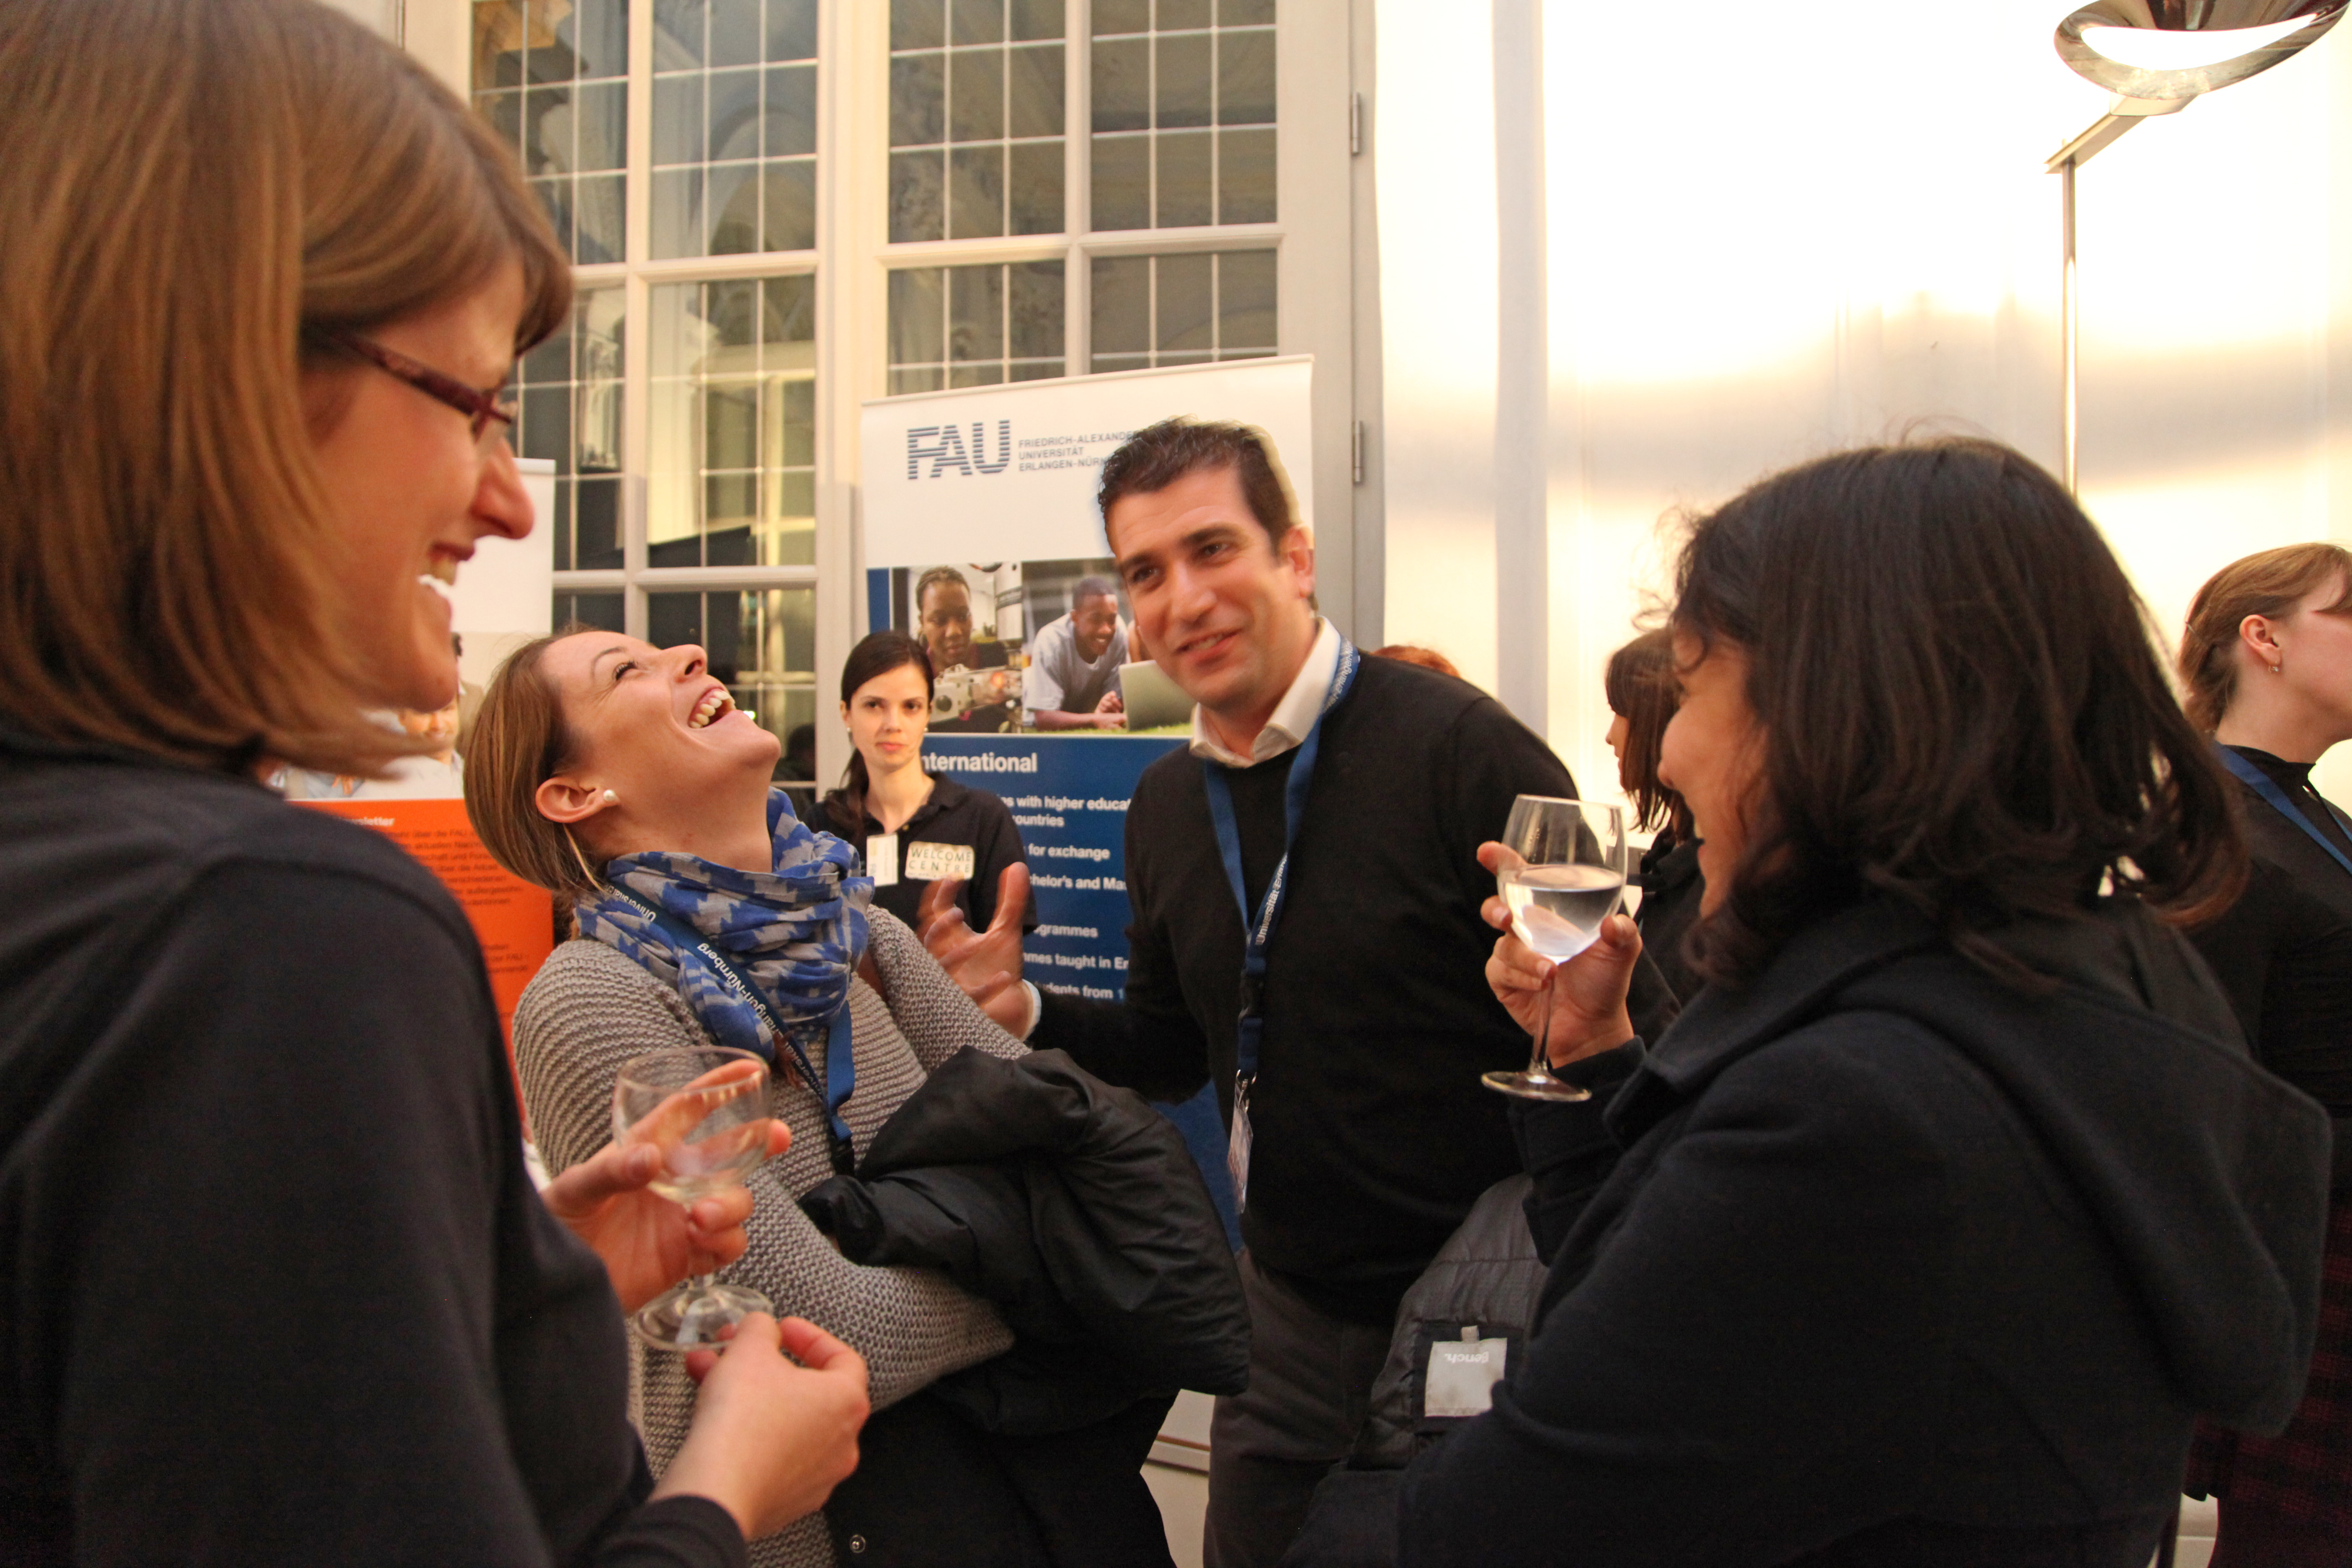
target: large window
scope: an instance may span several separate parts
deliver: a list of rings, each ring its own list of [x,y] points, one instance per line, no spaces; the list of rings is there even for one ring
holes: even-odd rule
[[[556,461],[556,615],[708,649],[714,669],[788,746],[782,777],[805,784],[816,773],[809,726],[845,761],[819,688],[858,632],[852,534],[858,405],[872,396],[1320,349],[1345,364],[1344,332],[1285,337],[1296,248],[1324,243],[1287,227],[1284,54],[1328,58],[1332,88],[1315,110],[1326,144],[1343,145],[1347,0],[471,0],[477,107],[513,144],[578,268],[581,295],[572,321],[520,367],[520,450]],[[1345,297],[1344,268],[1324,265],[1325,289]],[[1323,184],[1345,188],[1343,153]]]

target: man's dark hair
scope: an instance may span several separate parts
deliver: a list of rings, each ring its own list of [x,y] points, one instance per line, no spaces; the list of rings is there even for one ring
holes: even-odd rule
[[[1111,509],[1116,501],[1130,495],[1157,493],[1194,472],[1223,468],[1234,470],[1251,514],[1265,532],[1271,545],[1278,548],[1296,522],[1292,496],[1262,431],[1236,423],[1196,421],[1181,416],[1163,420],[1133,434],[1103,465],[1097,500],[1108,539]]]
[[[918,581],[914,594],[915,611],[919,617],[922,612],[924,595],[932,585],[950,583],[964,588],[969,595],[969,583],[961,572],[952,566],[941,565],[929,569]]]
[[[1070,603],[1073,612],[1081,604],[1093,597],[1109,597],[1116,603],[1118,591],[1114,584],[1105,576],[1090,574],[1080,579],[1074,586],[1071,593]]]
[[[1679,558],[1673,628],[1706,647],[1728,642],[1751,660],[1746,694],[1761,731],[1761,784],[1724,904],[1695,934],[1695,957],[1711,980],[1736,985],[1754,977],[1790,935],[1836,909],[1872,893],[1894,897],[1933,920],[1958,951],[1995,975],[2022,984],[2033,977],[1990,938],[2020,917],[2080,918],[2107,885],[2191,919],[2233,898],[2244,873],[2227,779],[2172,695],[2147,611],[2095,525],[2046,472],[2017,452],[1986,440],[1949,440],[1840,453],[1768,479],[1695,525]]]

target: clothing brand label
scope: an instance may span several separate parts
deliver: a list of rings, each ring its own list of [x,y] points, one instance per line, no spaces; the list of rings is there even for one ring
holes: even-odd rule
[[[1432,1417],[1466,1417],[1486,1414],[1492,1406],[1492,1386],[1503,1377],[1508,1344],[1506,1339],[1476,1339],[1475,1330],[1465,1330],[1462,1340],[1433,1342],[1425,1378],[1424,1415]]]
[[[899,879],[898,841],[895,833],[869,835],[866,844],[866,869],[877,888],[896,885]],[[915,846],[919,850],[929,846]]]
[[[950,878],[968,880],[972,877],[975,867],[975,849],[972,846],[915,842],[908,847],[904,872],[909,881],[926,881]]]

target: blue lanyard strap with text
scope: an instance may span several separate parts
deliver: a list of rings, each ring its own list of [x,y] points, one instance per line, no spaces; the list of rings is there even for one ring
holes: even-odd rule
[[[2280,785],[2255,764],[2224,744],[2215,747],[2226,768],[2326,850],[2348,873],[2352,873],[2352,860],[2298,810]],[[2344,814],[2335,813],[2340,823]]]
[[[1248,905],[1239,836],[1225,767],[1203,757],[1202,765],[1208,804],[1228,881],[1244,923],[1244,963],[1236,1039],[1236,1077],[1245,1086],[1257,1073],[1264,1019],[1260,1011],[1267,945],[1286,897],[1287,865],[1299,831],[1317,758],[1323,720],[1351,687],[1360,655],[1343,637],[1330,684],[1313,726],[1298,747],[1287,778],[1285,794],[1286,830],[1284,848],[1255,917]]]
[[[832,1165],[839,1174],[852,1174],[856,1157],[849,1130],[840,1110],[855,1091],[856,1075],[850,1008],[846,994],[831,1020],[827,1044],[827,1065],[823,1088],[803,1046],[777,1017],[770,1005],[734,962],[712,942],[678,918],[646,903],[624,889],[612,889],[644,914],[680,953],[698,952],[715,967],[732,992],[753,1006],[791,1055],[803,1083],[821,1096],[827,1119]]]

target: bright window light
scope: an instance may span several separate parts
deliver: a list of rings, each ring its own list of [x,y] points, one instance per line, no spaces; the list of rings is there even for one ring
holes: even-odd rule
[[[2137,69],[2167,71],[2200,68],[2230,60],[2288,37],[2312,25],[2316,18],[2308,16],[2277,23],[2244,28],[2183,31],[2117,26],[2084,26],[2083,42],[2105,58]]]

